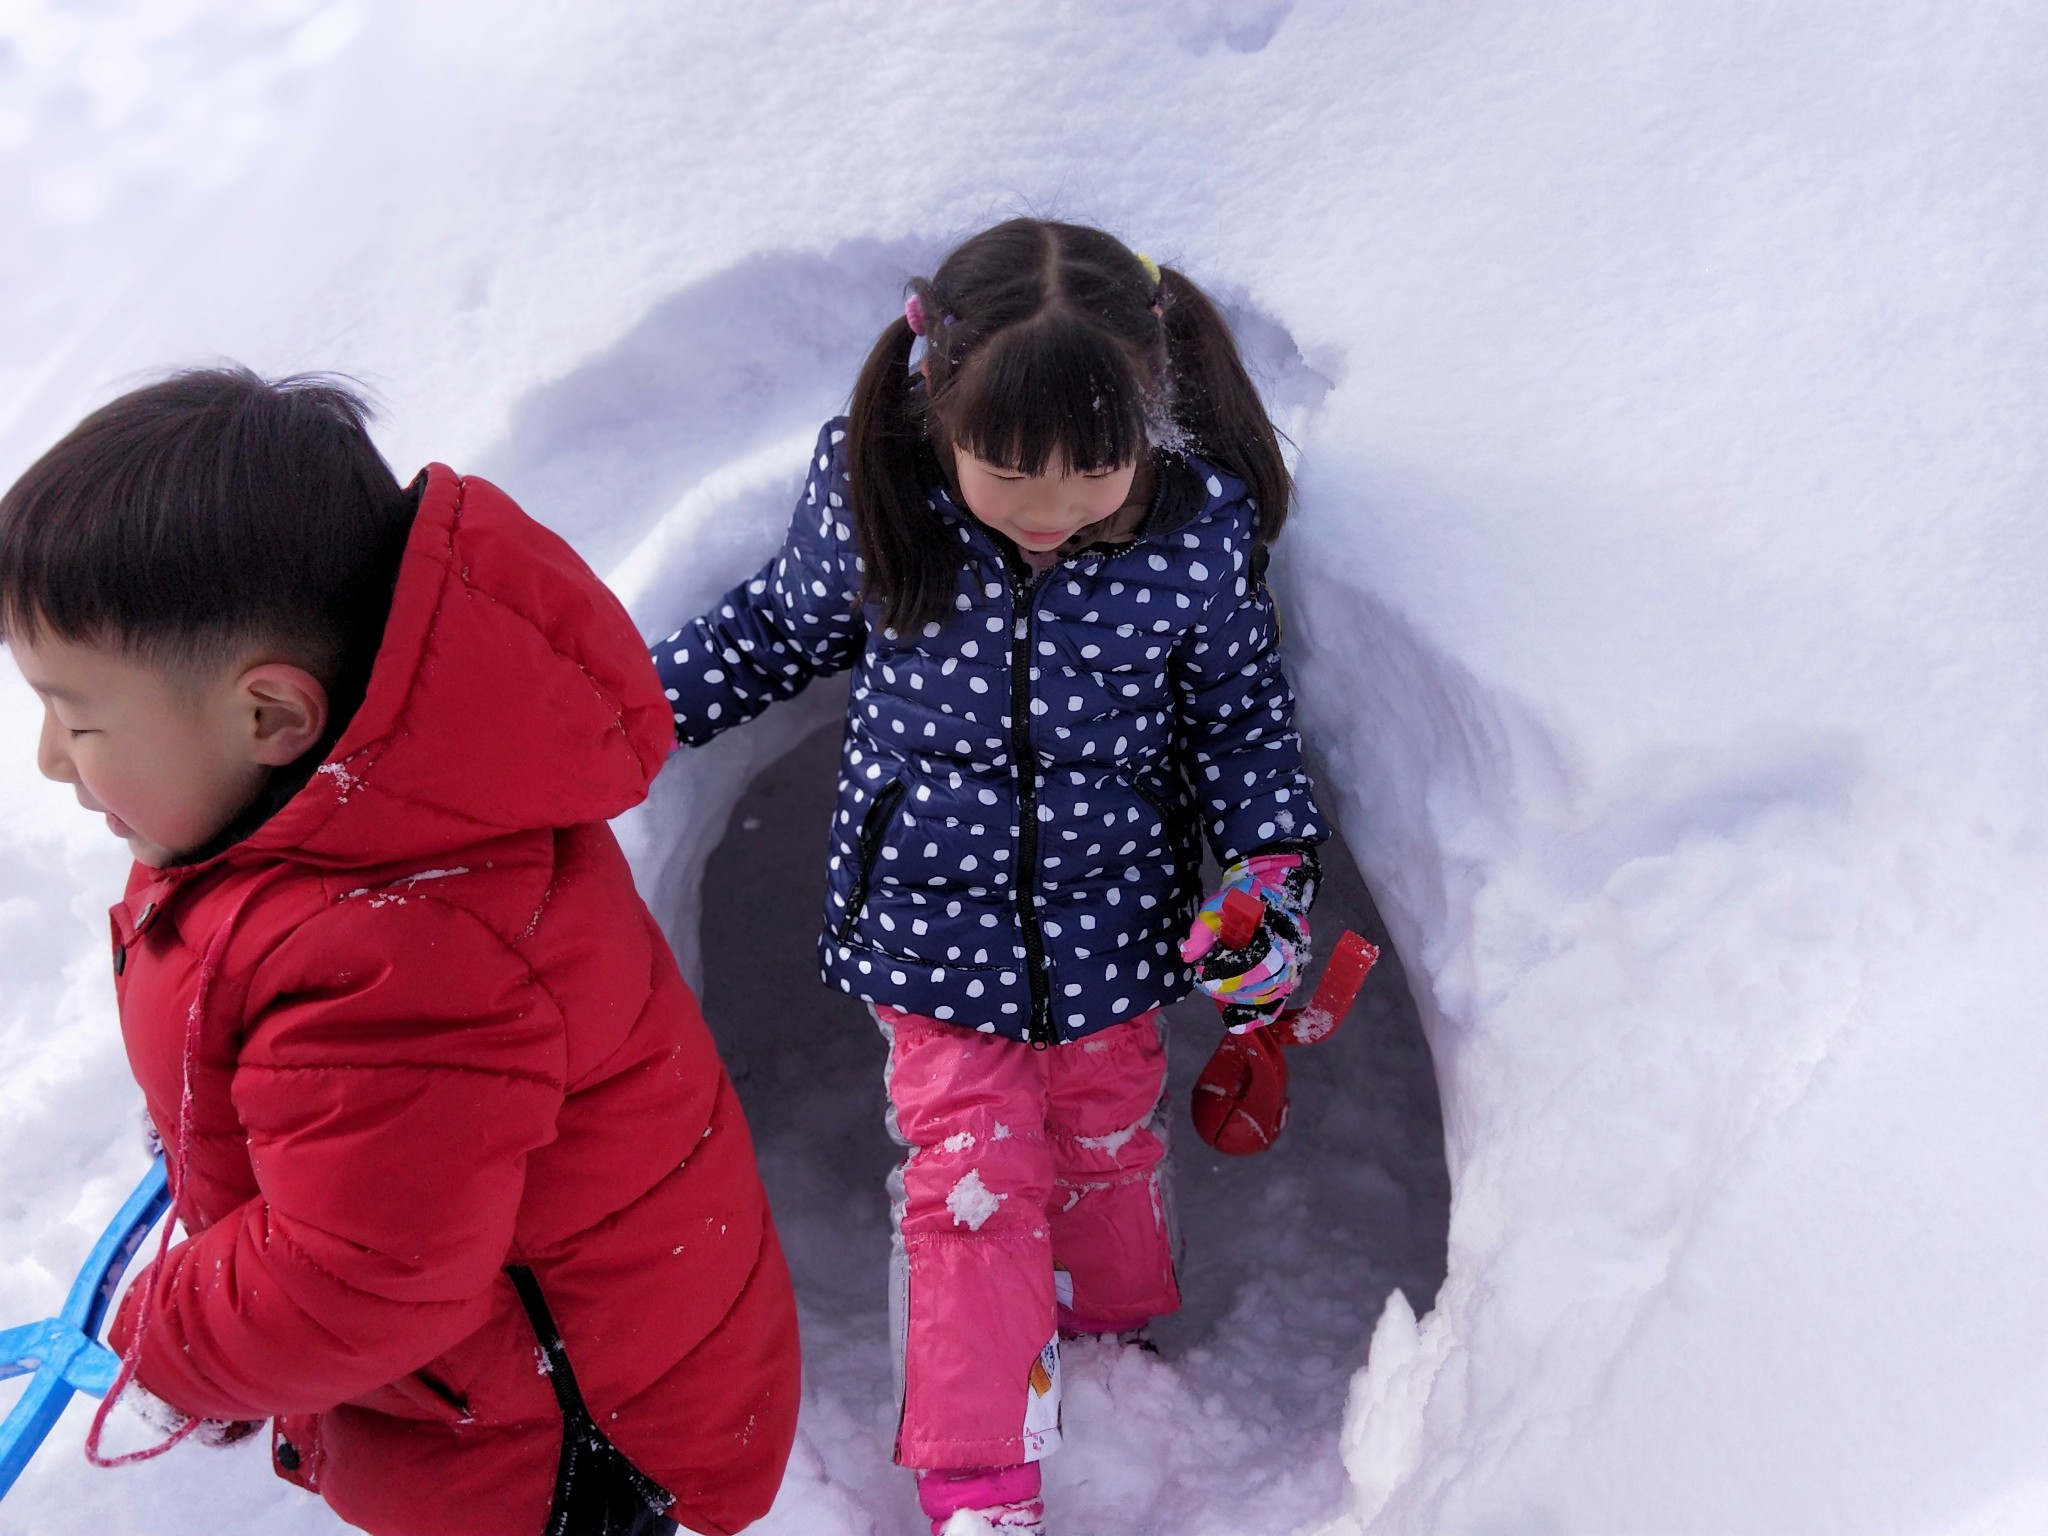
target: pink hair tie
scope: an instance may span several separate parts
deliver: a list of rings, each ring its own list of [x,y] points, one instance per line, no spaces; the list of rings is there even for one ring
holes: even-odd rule
[[[926,321],[920,298],[914,291],[906,297],[904,307],[904,317],[914,335],[921,337],[926,336]]]

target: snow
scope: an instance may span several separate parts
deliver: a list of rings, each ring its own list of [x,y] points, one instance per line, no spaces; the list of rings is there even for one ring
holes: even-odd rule
[[[1045,1467],[1056,1530],[1335,1536],[1416,1531],[2002,1533],[2048,1529],[2048,911],[2043,596],[2048,386],[2048,13],[2032,3],[1353,5],[1333,0],[1108,0],[1094,7],[547,6],[286,0],[0,4],[0,476],[10,477],[83,411],[150,368],[218,357],[356,372],[385,399],[384,446],[402,473],[432,457],[493,477],[613,575],[649,634],[665,634],[774,548],[811,439],[910,275],[962,234],[1019,207],[1101,222],[1221,293],[1299,451],[1300,510],[1275,559],[1290,657],[1327,797],[1380,905],[1435,1054],[1452,1193],[1442,1290],[1428,1262],[1431,1106],[1415,1101],[1381,973],[1337,1037],[1298,1056],[1295,1115],[1275,1152],[1233,1164],[1181,1149],[1189,1304],[1152,1357],[1084,1346],[1063,1362],[1067,1444]],[[721,907],[764,850],[817,861],[824,818],[788,819],[843,695],[822,688],[677,763],[622,831],[735,1063],[804,1292],[808,1392],[800,1444],[769,1532],[908,1531],[915,1511],[888,1448],[879,1040],[808,983],[809,898]],[[34,710],[11,674],[0,700],[0,1322],[44,1316],[143,1158],[105,974],[104,912],[125,873],[120,846],[33,771]],[[0,1511],[0,1532],[337,1529],[245,1447],[95,1474],[77,1458],[79,1408]],[[1178,1082],[1205,1055],[1199,1006],[1175,1014]],[[714,859],[742,793],[763,827]]]
[[[989,1191],[977,1170],[969,1170],[948,1192],[945,1204],[956,1225],[964,1225],[970,1231],[977,1231],[995,1213],[1006,1196]]]

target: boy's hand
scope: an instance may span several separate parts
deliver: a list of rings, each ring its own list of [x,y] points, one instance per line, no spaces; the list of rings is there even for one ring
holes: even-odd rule
[[[1180,949],[1182,959],[1194,965],[1196,986],[1223,1005],[1224,1021],[1232,1033],[1244,1033],[1273,1022],[1310,962],[1310,930],[1306,914],[1315,894],[1317,870],[1312,852],[1258,853],[1229,867],[1219,889],[1198,912]],[[1235,889],[1258,899],[1262,918],[1247,943],[1226,949],[1223,938],[1225,898]]]
[[[122,1393],[119,1403],[134,1413],[153,1429],[166,1436],[182,1437],[187,1425],[192,1423],[191,1417],[150,1392],[137,1381],[131,1380]],[[215,1448],[230,1446],[248,1438],[264,1427],[264,1421],[199,1420],[188,1437],[203,1445]]]

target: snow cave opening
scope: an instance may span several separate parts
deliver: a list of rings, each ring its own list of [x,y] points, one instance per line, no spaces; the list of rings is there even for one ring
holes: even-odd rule
[[[1418,1316],[1430,1308],[1445,1274],[1449,1195],[1439,1097],[1430,1053],[1402,967],[1342,837],[1324,845],[1325,883],[1315,911],[1319,963],[1346,927],[1379,944],[1383,955],[1341,1028],[1329,1041],[1290,1053],[1292,1114],[1276,1147],[1255,1157],[1225,1157],[1196,1137],[1187,1107],[1192,1083],[1220,1034],[1215,1007],[1196,994],[1169,1010],[1172,1179],[1182,1238],[1183,1311],[1154,1327],[1163,1358],[1197,1395],[1226,1394],[1242,1411],[1333,1435],[1387,1294],[1399,1287]],[[833,719],[754,772],[703,867],[697,937],[703,1007],[743,1101],[797,1284],[811,1388],[864,1424],[891,1413],[886,1308],[889,1225],[883,1179],[899,1154],[883,1128],[883,1043],[863,1004],[820,983],[815,958],[841,725]]]
[[[806,1414],[845,1448],[822,1450],[829,1478],[888,1504],[898,1496],[871,1482],[886,1468],[894,1421],[887,1319],[888,1220],[884,1180],[898,1153],[883,1128],[883,1044],[863,1005],[819,982],[815,955],[846,680],[835,677],[668,764],[645,807],[619,824],[642,885],[701,998],[748,1115],[797,1286],[805,1338]],[[1332,838],[1315,922],[1322,957],[1347,926],[1381,946],[1382,959],[1336,1036],[1291,1058],[1292,1116],[1273,1151],[1241,1160],[1210,1151],[1189,1122],[1188,1090],[1220,1034],[1214,1007],[1195,996],[1170,1010],[1173,1177],[1181,1232],[1183,1311],[1155,1329],[1171,1381],[1161,1413],[1223,1412],[1240,1426],[1225,1461],[1279,1437],[1327,1445],[1322,1474],[1343,1478],[1335,1447],[1347,1397],[1389,1293],[1399,1288],[1418,1317],[1432,1307],[1446,1270],[1450,1188],[1437,1077],[1409,983],[1349,850]],[[518,402],[508,433],[482,466],[603,570],[646,634],[661,635],[709,604],[778,548],[818,422],[839,411],[873,336],[899,307],[906,276],[933,268],[949,242],[915,237],[761,253],[678,287],[605,348]],[[1288,660],[1325,812],[1347,822],[1354,793],[1375,778],[1334,701],[1408,676],[1399,634],[1342,594],[1337,624],[1313,564],[1295,573],[1292,530],[1276,551],[1275,585],[1297,638]],[[1213,288],[1277,425],[1303,446],[1331,384],[1283,326],[1225,281]],[[1411,722],[1373,750],[1428,749],[1437,733],[1391,696],[1378,718]],[[1394,675],[1341,663],[1367,641],[1396,647]],[[1304,529],[1318,517],[1312,450],[1301,452]],[[1054,1480],[1085,1474],[1075,1456]],[[1311,1497],[1340,1498],[1337,1481]]]

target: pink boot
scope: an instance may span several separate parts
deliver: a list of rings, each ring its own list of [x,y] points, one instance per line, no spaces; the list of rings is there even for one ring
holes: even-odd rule
[[[932,1536],[980,1536],[987,1530],[1002,1536],[1045,1536],[1040,1467],[1034,1463],[995,1468],[923,1470],[916,1474],[921,1508],[931,1522]]]

